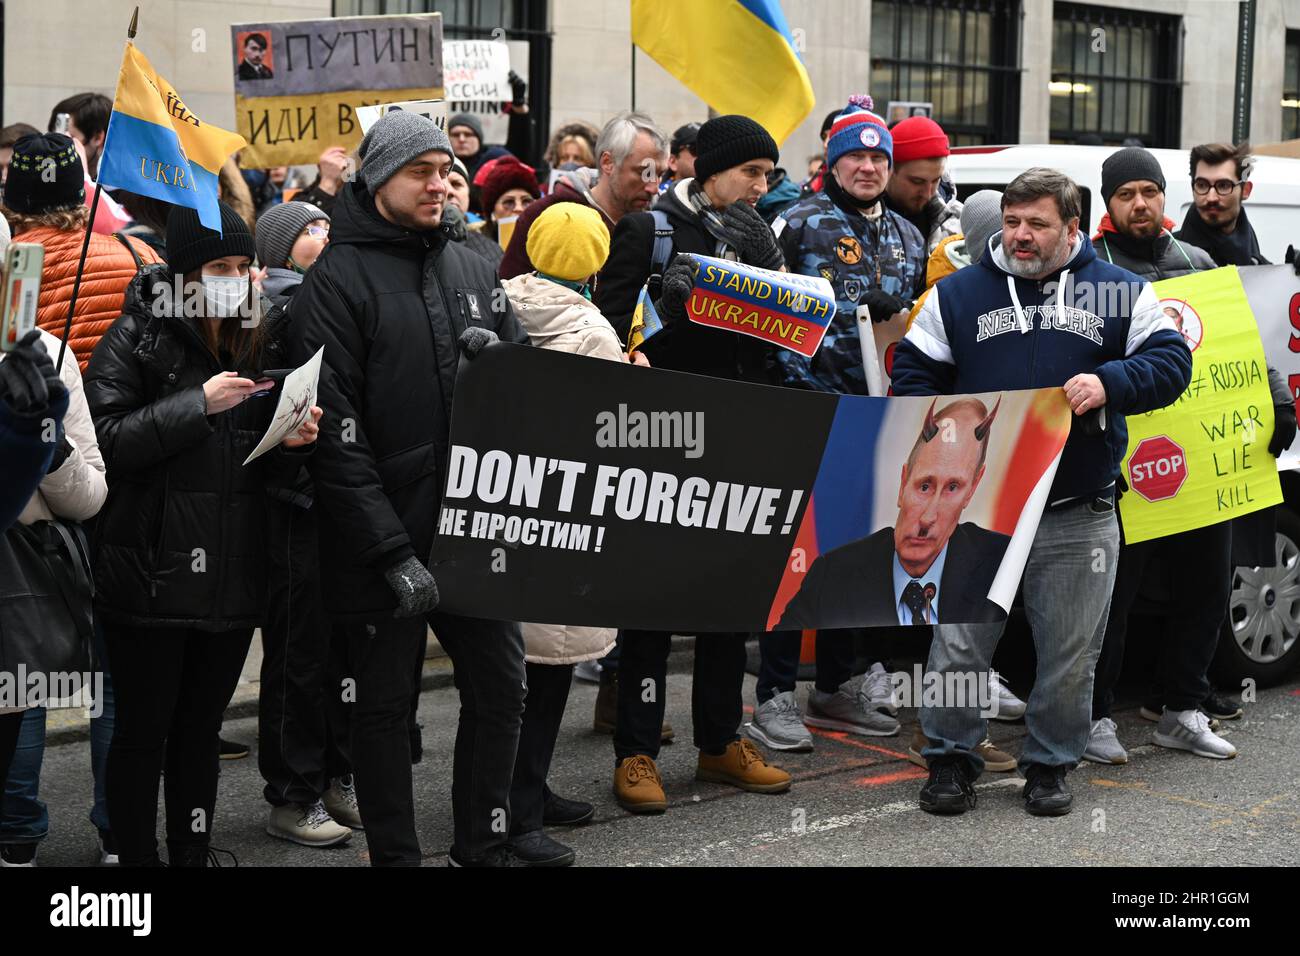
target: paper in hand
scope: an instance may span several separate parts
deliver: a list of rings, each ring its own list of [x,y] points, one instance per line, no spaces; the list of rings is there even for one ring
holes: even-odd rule
[[[310,420],[312,407],[316,404],[318,384],[323,352],[323,345],[306,364],[290,373],[284,380],[272,421],[265,435],[243,464],[248,464],[276,446]]]

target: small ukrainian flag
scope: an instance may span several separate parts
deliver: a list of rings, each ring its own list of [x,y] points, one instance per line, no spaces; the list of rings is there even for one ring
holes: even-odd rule
[[[218,173],[230,155],[248,144],[240,135],[201,122],[185,105],[175,88],[157,73],[133,43],[127,43],[99,169],[98,183],[105,187],[121,188],[165,202],[196,209],[203,225],[219,234]]]
[[[627,350],[630,355],[643,346],[644,342],[663,329],[663,324],[654,307],[649,296],[648,287],[644,286],[639,294],[632,318]]]

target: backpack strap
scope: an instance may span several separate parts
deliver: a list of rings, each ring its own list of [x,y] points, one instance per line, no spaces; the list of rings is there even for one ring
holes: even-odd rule
[[[144,268],[145,264],[125,234],[119,231],[113,233],[113,236],[118,239],[131,255],[135,263],[137,271]]]
[[[650,273],[647,283],[647,287],[652,300],[658,300],[662,285],[662,277],[673,255],[673,247],[674,229],[665,211],[653,208],[650,212],[653,218],[655,228],[650,260]]]

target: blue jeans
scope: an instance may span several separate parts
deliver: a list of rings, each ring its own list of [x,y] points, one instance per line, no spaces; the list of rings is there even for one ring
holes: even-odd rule
[[[39,798],[39,781],[45,746],[47,708],[37,707],[25,711],[14,758],[8,778],[4,785],[3,802],[0,806],[0,843],[27,844],[40,842],[48,836],[49,820],[47,807]],[[96,624],[94,640],[96,666],[102,674],[103,701],[100,715],[90,720],[91,755],[94,799],[89,819],[97,829],[110,831],[104,788],[107,755],[113,732],[115,709],[112,681],[108,671],[107,658],[100,629]]]
[[[1022,771],[1030,764],[1073,767],[1081,758],[1090,730],[1094,671],[1103,640],[1117,565],[1119,532],[1114,510],[1091,500],[1043,514],[1028,557],[1022,583],[1025,608],[1031,628],[1037,657],[1037,671],[1025,718],[1028,735],[1019,764]],[[986,675],[1005,623],[987,625],[936,625],[926,671]],[[986,735],[987,723],[977,706],[953,706],[921,708],[921,727],[931,743],[922,750],[927,759],[956,755],[968,759],[978,773],[983,770],[983,761],[974,750]]]
[[[34,706],[23,713],[16,748],[7,779],[4,783],[3,802],[0,814],[0,844],[31,844],[40,842],[48,835],[49,819],[47,807],[38,795],[40,773],[43,760],[47,708]]]

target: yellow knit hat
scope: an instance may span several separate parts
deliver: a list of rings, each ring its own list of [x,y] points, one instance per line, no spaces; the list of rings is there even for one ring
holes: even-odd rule
[[[600,214],[589,206],[571,202],[564,202],[551,205],[530,226],[526,246],[527,253],[536,271],[558,278],[576,282],[585,281],[601,269],[609,254],[610,236]]]

